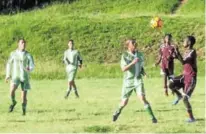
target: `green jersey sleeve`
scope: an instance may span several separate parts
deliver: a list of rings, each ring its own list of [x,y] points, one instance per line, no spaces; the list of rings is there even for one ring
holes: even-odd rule
[[[124,52],[121,57],[121,61],[120,65],[122,69],[127,65],[126,58],[126,56]]]
[[[13,57],[13,53],[12,51],[7,62],[6,69],[6,78],[10,77],[11,75],[11,68],[14,58]]]
[[[33,56],[30,54],[26,55],[28,56],[28,68],[30,72],[33,71],[34,67],[35,67],[34,62]]]

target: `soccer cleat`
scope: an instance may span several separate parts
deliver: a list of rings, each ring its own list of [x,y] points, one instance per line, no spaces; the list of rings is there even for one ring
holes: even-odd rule
[[[13,111],[15,106],[17,103],[15,100],[14,103],[10,105],[9,110],[9,112],[12,112]]]
[[[195,122],[196,120],[193,118],[188,118],[190,119],[186,120],[186,122],[191,123]]]
[[[121,112],[122,111],[118,110],[114,113],[113,118],[113,122],[115,122],[118,118],[121,113]]]
[[[152,123],[157,123],[157,119],[155,117],[153,118],[152,119]]]
[[[179,97],[175,99],[172,104],[175,105],[179,104],[178,103],[182,98],[183,97]]]

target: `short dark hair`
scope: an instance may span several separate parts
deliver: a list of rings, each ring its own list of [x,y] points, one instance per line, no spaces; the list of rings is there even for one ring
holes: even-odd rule
[[[21,40],[24,42],[25,42],[27,41],[23,38],[21,38],[18,40],[18,44]]]
[[[168,36],[171,40],[172,36],[172,34],[171,33],[167,33],[167,35],[166,33],[164,37]]]
[[[71,39],[67,42],[75,42],[73,41],[75,40]]]
[[[196,40],[194,36],[187,36],[187,38],[190,42],[189,46],[190,44],[190,47],[193,47],[196,42]]]

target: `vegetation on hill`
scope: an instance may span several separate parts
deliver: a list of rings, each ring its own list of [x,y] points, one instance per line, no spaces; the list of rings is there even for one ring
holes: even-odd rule
[[[157,0],[159,1],[147,0],[144,1],[138,0],[131,1],[127,0],[106,0],[102,1],[96,0],[79,0],[69,4],[70,3],[53,4],[44,9],[39,9],[27,12],[19,13],[15,15],[4,15],[0,16],[0,63],[1,61],[0,69],[4,70],[6,61],[10,52],[16,48],[18,38],[24,37],[27,41],[27,48],[34,56],[36,63],[36,69],[33,73],[33,77],[38,78],[64,78],[64,66],[62,63],[62,58],[64,50],[67,49],[67,41],[70,39],[74,39],[76,48],[80,51],[83,57],[85,65],[78,77],[120,77],[121,75],[119,67],[119,63],[121,52],[124,50],[123,43],[127,38],[133,38],[137,39],[139,49],[145,53],[147,70],[151,76],[159,76],[159,69],[152,68],[161,40],[165,33],[172,33],[173,37],[173,42],[181,46],[183,38],[188,35],[194,35],[197,39],[196,47],[198,52],[198,62],[201,74],[203,74],[204,70],[204,18],[199,14],[204,14],[204,1],[198,0],[194,3],[189,1],[179,7],[183,9],[177,9],[177,14],[170,14],[174,6],[180,1],[176,0],[165,1],[167,0]],[[164,25],[162,29],[152,29],[149,24],[152,17],[159,16],[164,20]],[[195,4],[199,5],[198,10],[194,10]],[[0,76],[4,77],[4,72],[1,71]],[[178,66],[178,73],[181,69],[181,66]],[[190,10],[192,10],[192,17]]]

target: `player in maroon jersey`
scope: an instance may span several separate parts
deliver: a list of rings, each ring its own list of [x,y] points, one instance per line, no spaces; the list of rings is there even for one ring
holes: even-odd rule
[[[161,70],[161,74],[165,75],[164,76],[164,87],[165,95],[168,96],[168,91],[167,80],[175,76],[173,75],[174,73],[174,62],[175,54],[174,49],[175,51],[174,45],[171,44],[172,36],[171,34],[166,34],[164,38],[164,44],[163,44],[160,46],[159,55],[158,61],[155,64],[156,67],[159,63],[160,64]]]
[[[193,49],[193,45],[195,44],[196,40],[194,36],[187,36],[184,41],[183,45],[185,49],[185,50],[183,58],[179,51],[178,47],[175,48],[175,52],[179,60],[183,65],[183,72],[182,76],[176,77],[175,78],[171,80],[171,82],[169,86],[172,90],[177,96],[177,100],[173,103],[176,104],[177,104],[182,97],[185,106],[187,110],[188,116],[189,114],[189,120],[188,118],[187,122],[194,122],[195,120],[194,116],[193,116],[191,104],[190,105],[189,99],[191,96],[194,90],[196,85],[197,69],[197,56],[196,51],[197,50]],[[183,93],[181,94],[176,90],[183,87]]]

